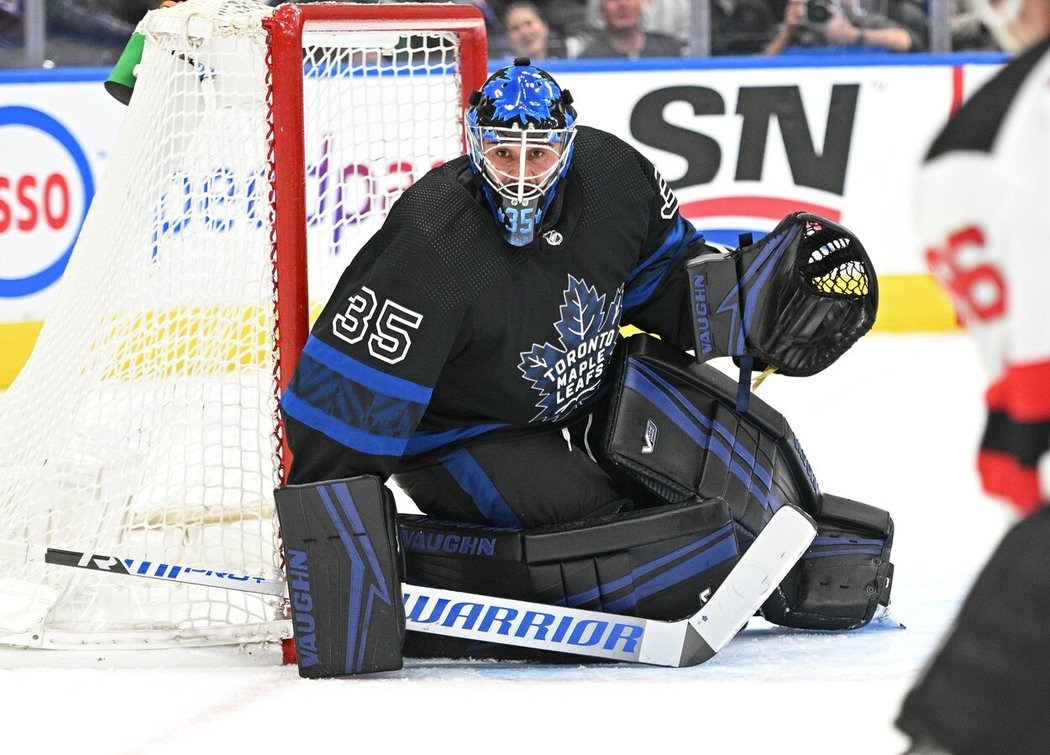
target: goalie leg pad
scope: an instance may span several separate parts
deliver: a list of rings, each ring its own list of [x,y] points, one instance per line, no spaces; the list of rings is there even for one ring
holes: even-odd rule
[[[678,620],[695,612],[731,571],[739,552],[729,512],[723,500],[695,501],[618,514],[577,523],[527,530],[514,530],[442,521],[423,516],[403,515],[398,516],[405,556],[407,581],[445,589],[662,620]],[[405,655],[424,657],[518,658],[553,662],[580,661],[579,656],[557,657],[548,652],[508,646],[478,647],[474,642],[411,631],[406,638]]]
[[[643,334],[629,338],[620,358],[618,382],[610,405],[603,447],[606,459],[666,501],[721,498],[728,502],[745,549],[779,507],[792,504],[813,516],[819,506],[819,494],[815,478],[790,427],[782,415],[756,397],[746,415],[735,408],[736,383],[711,366],[698,364],[688,355],[658,339]]]
[[[817,534],[811,546],[762,607],[762,614],[767,620],[784,626],[811,629],[856,629],[870,622],[880,606],[889,606],[893,568],[889,559],[893,536],[893,522],[888,512],[859,502],[826,494],[822,498],[821,511],[816,515]]]
[[[300,676],[310,678],[337,677],[401,669],[405,621],[401,590],[402,572],[396,527],[396,507],[391,493],[376,476],[364,476],[323,483],[282,487],[274,492],[281,527],[299,672]]]

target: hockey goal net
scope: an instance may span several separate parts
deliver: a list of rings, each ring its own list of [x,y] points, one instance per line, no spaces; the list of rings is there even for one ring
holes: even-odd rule
[[[190,0],[147,15],[139,27],[147,41],[135,89],[99,188],[33,355],[0,404],[0,540],[280,578],[280,551],[272,495],[288,462],[278,421],[277,400],[307,335],[310,303],[323,304],[339,274],[403,190],[430,167],[462,152],[461,113],[465,98],[486,76],[484,24],[476,8],[447,5],[306,4],[272,8],[243,0]],[[106,575],[49,565],[0,562],[0,645],[40,648],[131,648],[249,644],[289,638],[284,600],[206,587]]]

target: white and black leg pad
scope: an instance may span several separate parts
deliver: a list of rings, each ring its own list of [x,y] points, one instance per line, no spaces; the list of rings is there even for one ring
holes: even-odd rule
[[[338,677],[401,669],[405,622],[401,588],[401,558],[397,541],[396,508],[390,491],[373,475],[314,484],[282,487],[274,492],[283,543],[299,675],[310,678]]]
[[[443,521],[423,516],[399,515],[399,521],[406,564],[406,581],[446,589],[660,620],[677,620],[697,612],[705,598],[721,584],[738,560],[739,549],[728,509],[723,500],[668,505],[569,524],[525,530],[515,530]],[[417,657],[456,657],[513,658],[565,662],[548,652],[508,646],[481,646],[470,641],[437,636],[424,632],[410,632],[406,639],[405,654]],[[416,605],[413,622],[427,622],[427,611]]]
[[[880,606],[888,606],[892,584],[893,566],[889,560],[893,536],[893,522],[888,512],[870,505],[824,493],[816,517],[817,535],[807,551],[762,607],[762,614],[768,621],[785,626],[812,629],[856,629],[869,623]]]
[[[619,378],[611,401],[603,446],[607,459],[666,501],[720,498],[728,501],[744,550],[777,510],[784,505],[794,505],[812,516],[818,510],[820,498],[817,483],[794,434],[783,416],[755,397],[747,414],[735,408],[736,384],[728,377],[709,365],[697,364],[690,356],[660,340],[644,334],[629,338],[620,356]]]

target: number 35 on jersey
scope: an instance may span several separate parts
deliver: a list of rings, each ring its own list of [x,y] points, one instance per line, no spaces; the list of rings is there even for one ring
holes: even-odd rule
[[[373,357],[390,364],[395,364],[405,359],[412,343],[410,330],[417,330],[424,316],[389,299],[383,300],[381,309],[375,292],[367,287],[362,287],[361,291],[349,299],[346,310],[333,318],[333,334],[349,344],[356,344],[367,338],[367,349]]]

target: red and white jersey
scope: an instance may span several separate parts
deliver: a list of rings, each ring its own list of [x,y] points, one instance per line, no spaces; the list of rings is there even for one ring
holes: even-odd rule
[[[966,102],[933,143],[920,173],[917,195],[918,228],[930,268],[950,293],[963,321],[975,334],[992,380],[986,394],[988,421],[977,462],[985,489],[991,494],[1006,498],[1025,513],[1050,499],[1050,42],[1048,38],[1010,63]]]

